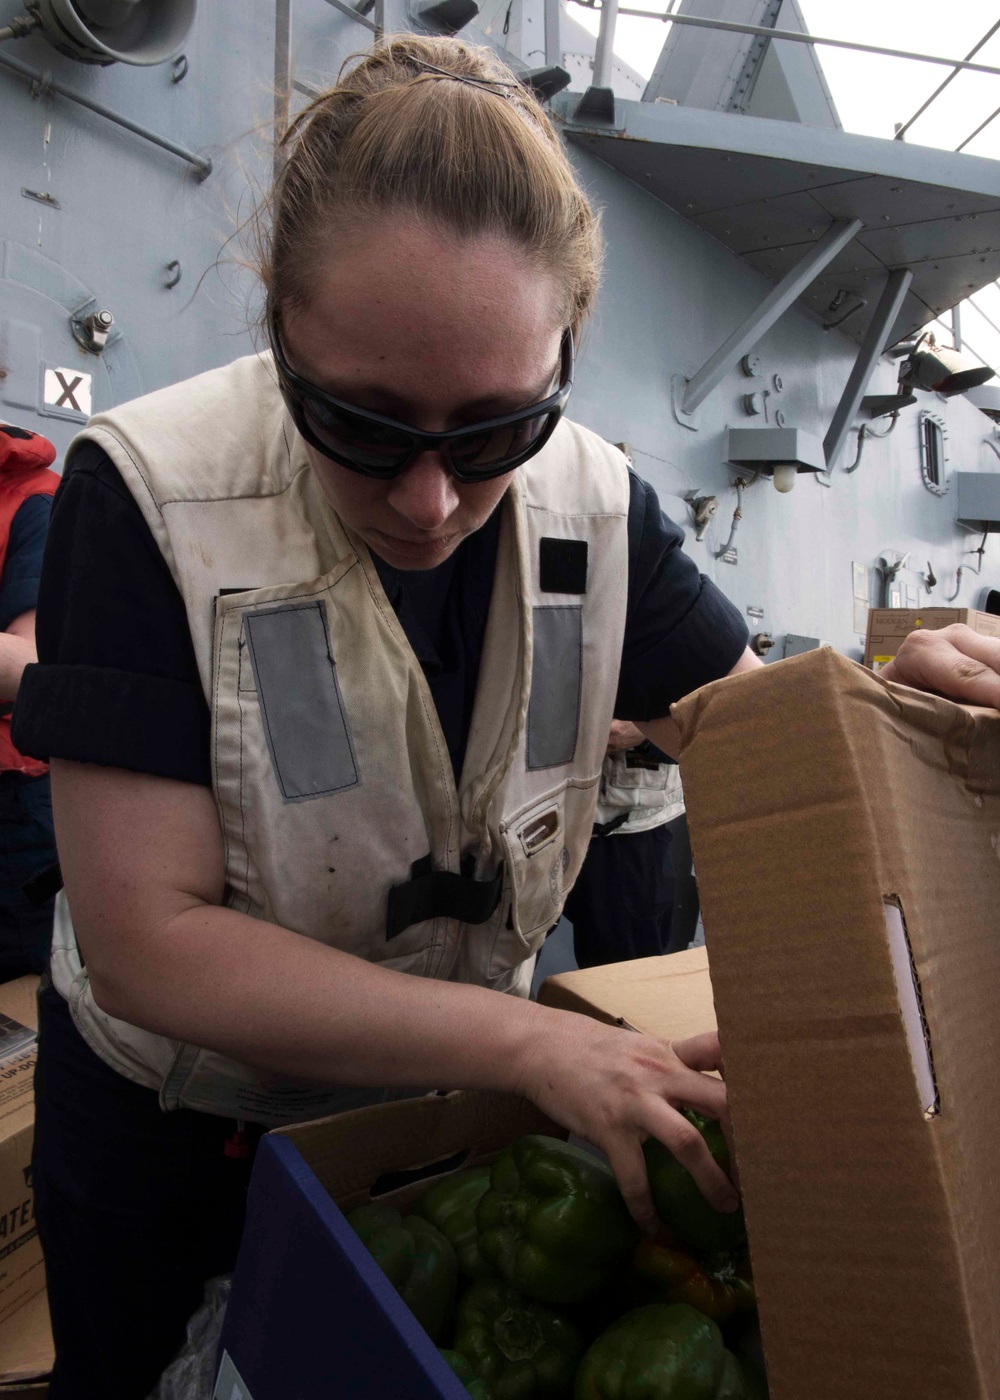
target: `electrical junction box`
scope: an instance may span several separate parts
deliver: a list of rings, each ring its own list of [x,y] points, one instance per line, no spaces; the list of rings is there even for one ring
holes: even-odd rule
[[[822,442],[817,437],[800,429],[790,428],[729,428],[727,430],[726,447],[726,461],[735,466],[764,470],[779,464],[791,464],[810,470],[827,471]]]
[[[1000,472],[955,472],[952,477],[957,484],[957,523],[977,532],[990,533],[1000,532]]]
[[[818,648],[824,644],[819,638],[794,634],[786,634],[785,638],[783,655],[786,659]]]

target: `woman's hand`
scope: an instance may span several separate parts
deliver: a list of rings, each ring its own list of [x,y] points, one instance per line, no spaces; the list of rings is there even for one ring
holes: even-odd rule
[[[939,630],[919,629],[905,637],[895,658],[879,673],[882,678],[936,693],[962,703],[1000,708],[1000,639],[983,637],[964,624],[953,624]]]
[[[728,1135],[729,1124],[724,1082],[701,1071],[721,1069],[719,1042],[714,1032],[672,1044],[648,1035],[607,1026],[575,1012],[554,1012],[525,1056],[517,1088],[549,1116],[605,1152],[632,1215],[641,1228],[653,1232],[659,1224],[649,1189],[642,1149],[643,1140],[655,1136],[683,1163],[707,1199],[720,1210],[735,1210],[739,1201],[734,1187],[713,1159],[699,1132],[678,1110],[687,1106],[720,1121]]]

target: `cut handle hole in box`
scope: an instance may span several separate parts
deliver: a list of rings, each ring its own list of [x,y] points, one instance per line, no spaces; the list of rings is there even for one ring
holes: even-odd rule
[[[471,1148],[466,1148],[444,1159],[417,1168],[385,1172],[379,1176],[371,1186],[369,1194],[372,1200],[423,1180],[447,1174],[458,1170],[465,1165],[471,1154]]]

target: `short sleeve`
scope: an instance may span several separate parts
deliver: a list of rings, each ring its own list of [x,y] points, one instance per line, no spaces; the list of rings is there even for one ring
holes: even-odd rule
[[[37,607],[38,589],[45,543],[51,508],[51,496],[37,495],[28,498],[19,506],[12,520],[0,584],[0,631],[6,631],[14,619]]]
[[[749,634],[740,613],[682,550],[683,531],[663,514],[654,489],[634,473],[630,474],[628,603],[615,717],[636,722],[667,716],[671,705],[702,685],[728,674],[745,650]]]
[[[26,667],[14,713],[13,738],[21,751],[41,759],[66,758],[203,784],[210,783],[210,724],[208,707],[200,681],[184,604],[168,567],[136,503],[108,457],[96,444],[83,443],[74,453],[54,499],[38,595],[36,626],[37,665]]]

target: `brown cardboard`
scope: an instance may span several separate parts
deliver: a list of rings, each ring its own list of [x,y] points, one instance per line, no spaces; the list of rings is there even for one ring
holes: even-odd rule
[[[895,656],[904,637],[917,629],[937,630],[955,623],[963,623],[981,635],[989,637],[1000,637],[1000,616],[970,609],[930,608],[926,609],[869,609],[864,662],[868,668],[878,671]]]
[[[0,1324],[28,1300],[41,1292],[45,1285],[41,1251],[34,1220],[34,1205],[30,1174],[34,1114],[33,1077],[36,1055],[34,1031],[38,1028],[35,996],[39,979],[30,976],[0,985]]]
[[[23,1394],[43,1395],[46,1387],[39,1379],[48,1375],[52,1368],[54,1357],[54,1347],[49,1319],[46,1294],[37,1294],[0,1325],[0,1400]]]
[[[1000,836],[1000,717],[883,682],[826,648],[707,686],[673,708],[683,736],[681,760],[773,1400],[996,1400],[1000,1393]],[[933,1078],[930,1112],[916,1073],[927,1034]],[[904,941],[902,983],[897,982],[888,930],[894,920]],[[903,1002],[916,1014],[917,1042],[908,1036]],[[626,1000],[615,998],[614,1013],[632,1019]]]
[[[612,1024],[624,1025],[646,1033],[680,1039],[717,1029],[706,947],[697,947],[666,957],[649,958],[551,976],[542,983],[538,998],[540,1002],[561,1009],[585,1013]]]
[[[563,1137],[567,1134],[525,1099],[493,1092],[460,1091],[404,1099],[274,1130],[274,1134],[291,1139],[324,1188],[345,1212],[372,1199],[372,1186],[381,1202],[404,1205],[421,1195],[440,1174],[490,1161],[507,1144],[527,1133],[546,1133]],[[387,1191],[392,1173],[421,1173],[420,1178]]]

